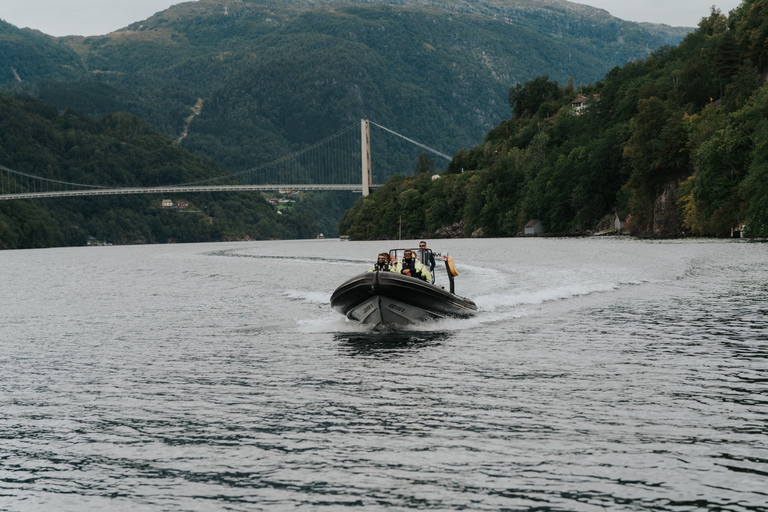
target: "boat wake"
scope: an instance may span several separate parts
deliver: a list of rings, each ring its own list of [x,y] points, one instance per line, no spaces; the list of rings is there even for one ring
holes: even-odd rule
[[[285,261],[286,260],[293,260],[297,262],[332,264],[355,265],[357,266],[369,264],[370,260],[358,259],[352,259],[306,256],[294,256],[244,253],[242,248],[230,249],[214,251],[203,253],[206,256],[226,257],[235,258],[247,258],[263,260],[265,259]]]
[[[327,292],[304,290],[287,290],[281,293],[284,297],[290,301],[295,301],[313,304],[318,304],[327,305],[330,296]]]
[[[618,275],[611,276],[591,268],[578,272],[547,268],[536,268],[504,271],[496,269],[462,264],[463,289],[469,297],[473,297],[478,307],[478,314],[475,318],[464,321],[462,325],[503,321],[542,313],[546,305],[560,303],[564,304],[597,294],[610,293],[632,286],[640,285],[651,282],[647,279]]]

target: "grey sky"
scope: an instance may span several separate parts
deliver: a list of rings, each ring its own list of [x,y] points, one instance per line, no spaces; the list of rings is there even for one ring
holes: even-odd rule
[[[0,18],[20,28],[33,28],[53,36],[76,35],[102,35],[147,18],[155,13],[182,2],[177,0],[0,0]],[[576,2],[604,9],[619,18],[631,21],[663,23],[674,26],[696,26],[701,18],[709,14],[711,6],[716,5],[725,14],[740,4],[742,0],[580,0]]]

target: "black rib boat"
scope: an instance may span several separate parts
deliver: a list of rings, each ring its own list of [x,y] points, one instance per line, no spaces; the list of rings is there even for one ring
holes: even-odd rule
[[[348,318],[363,324],[384,327],[392,325],[401,325],[425,320],[449,317],[470,317],[478,311],[474,302],[454,293],[454,278],[457,274],[451,258],[445,256],[444,261],[450,285],[450,292],[442,287],[419,279],[394,272],[382,271],[371,271],[356,275],[339,286],[331,296],[331,307]],[[427,261],[431,251],[423,249],[411,249],[422,262]],[[402,257],[403,249],[392,249],[389,254],[393,260]]]

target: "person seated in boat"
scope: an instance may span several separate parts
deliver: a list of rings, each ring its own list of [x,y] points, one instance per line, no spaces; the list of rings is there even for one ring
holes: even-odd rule
[[[374,265],[369,271],[392,271],[390,263],[390,257],[388,253],[384,252],[379,254],[378,253],[377,261]]]
[[[414,255],[410,249],[405,249],[404,252],[402,261],[397,268],[401,274],[418,278],[431,283],[431,277],[430,273],[427,269]]]
[[[427,243],[424,241],[419,241],[419,248],[426,252],[425,262],[424,263],[429,265],[430,272],[433,272],[436,264],[433,254],[431,250],[427,249]]]

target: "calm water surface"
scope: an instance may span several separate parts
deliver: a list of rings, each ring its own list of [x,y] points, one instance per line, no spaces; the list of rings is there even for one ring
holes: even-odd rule
[[[768,511],[768,243],[737,240],[647,241],[613,239],[521,239],[432,241],[434,251],[452,254],[458,266],[457,292],[475,300],[480,312],[474,319],[438,321],[391,332],[370,332],[330,310],[329,295],[345,279],[368,268],[389,242],[306,241],[79,248],[0,252],[0,510],[8,511],[429,510],[541,510]]]

